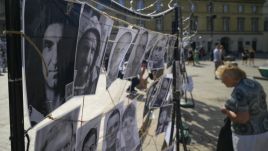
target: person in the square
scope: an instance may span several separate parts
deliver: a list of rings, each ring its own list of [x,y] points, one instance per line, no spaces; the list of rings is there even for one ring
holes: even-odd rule
[[[258,81],[251,79],[247,78],[246,73],[236,65],[231,64],[227,64],[219,67],[216,74],[221,80],[224,85],[229,88],[234,88],[229,99],[226,101],[225,106],[221,108],[221,112],[227,116],[231,121],[232,138],[234,151],[263,151],[268,148],[268,113],[266,99],[266,94],[262,86]]]

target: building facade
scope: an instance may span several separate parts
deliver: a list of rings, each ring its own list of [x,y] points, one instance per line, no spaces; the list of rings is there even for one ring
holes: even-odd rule
[[[268,47],[264,45],[268,39],[265,40],[264,33],[264,27],[265,29],[263,11],[264,0],[214,0],[212,1],[192,1],[196,8],[193,14],[197,20],[197,32],[200,38],[195,39],[198,45],[202,45],[208,50],[212,50],[215,43],[220,43],[223,45],[227,52],[238,54],[242,49],[248,49],[252,48],[258,51],[268,51]]]
[[[241,48],[247,49],[251,47],[260,52],[268,52],[268,0],[242,0],[190,0],[192,1],[184,0],[178,0],[182,12],[183,30],[184,36],[188,36],[195,32],[198,33],[191,38],[191,42],[194,42],[197,47],[204,47],[206,51],[211,51],[213,48],[215,43],[219,43],[223,44],[227,52],[238,53]],[[172,33],[172,23],[174,19],[174,12],[172,12],[155,19],[144,20],[141,18],[136,17],[135,19],[119,12],[118,13],[95,4],[96,7],[116,17],[136,25],[144,27],[153,30],[166,33]],[[158,1],[152,0],[136,0],[132,1],[126,0],[114,0],[119,3],[138,12],[145,14],[155,14],[164,10],[168,9],[169,0],[162,0]],[[5,28],[5,21],[4,0],[0,0],[0,36]],[[117,25],[123,25],[122,23],[116,22]],[[90,2],[90,0],[84,0]]]
[[[238,54],[240,50],[252,48],[259,52],[268,52],[267,39],[268,18],[263,16],[265,16],[264,12],[265,0],[194,0],[190,1],[186,0],[178,0],[182,12],[183,28],[184,36],[189,36],[196,32],[197,34],[191,38],[191,42],[197,47],[202,47],[209,52],[213,49],[216,43],[221,43],[225,48],[227,53],[231,53]],[[172,22],[174,19],[174,11],[164,16],[154,19],[144,21],[141,19],[134,19],[130,17],[127,17],[121,14],[116,14],[115,16],[134,24],[145,27],[149,29],[166,33],[172,33]],[[136,0],[131,3],[131,1],[121,0],[115,0],[119,3],[129,8],[145,14],[155,14],[164,10],[168,9],[168,5],[169,1],[164,0],[160,1],[150,0]],[[143,10],[144,7],[148,8]]]

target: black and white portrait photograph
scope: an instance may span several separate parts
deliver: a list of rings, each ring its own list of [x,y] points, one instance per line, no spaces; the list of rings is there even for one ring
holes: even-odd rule
[[[168,124],[167,128],[165,132],[165,142],[168,144],[171,142],[169,141],[174,139],[176,134],[174,133],[173,134],[172,138],[171,136],[172,122],[171,120]],[[176,131],[176,124],[174,124],[173,127],[173,132],[177,132]]]
[[[124,76],[125,79],[135,77],[137,76],[140,70],[140,67],[143,60],[145,54],[146,48],[148,41],[149,35],[148,31],[147,31],[142,28],[141,28],[139,32],[135,43],[129,58],[126,70]]]
[[[75,149],[76,137],[76,131],[78,122],[77,122],[80,109],[80,107],[78,107],[65,115],[52,121],[51,123],[43,127],[36,132],[35,146],[35,150],[40,151],[56,151],[61,150],[68,151],[72,151]]]
[[[75,68],[74,89],[74,95],[86,95],[95,93],[99,75],[101,66],[101,61],[103,57],[104,52],[104,48],[108,39],[108,37],[112,29],[113,21],[107,17],[101,14],[89,6],[85,4],[83,11],[81,15],[79,29],[78,38],[78,42],[76,56]]]
[[[158,37],[160,34],[159,33],[150,31],[149,33],[148,44],[146,48],[144,59],[144,60],[148,60],[150,55],[150,53],[153,48],[156,44]]]
[[[180,92],[184,90],[182,90],[183,80],[183,76],[181,70],[181,65],[180,61],[176,61],[175,63],[176,73],[176,89],[175,87],[176,91],[180,91]]]
[[[167,48],[166,57],[167,67],[171,66],[174,59],[174,53],[175,45],[177,38],[176,36],[170,35],[169,34],[169,38]]]
[[[151,107],[154,96],[155,95],[157,91],[157,87],[158,81],[156,81],[152,83],[149,88],[146,94],[145,102],[144,106],[143,117],[145,117],[149,111]]]
[[[172,92],[173,94],[172,87],[171,85],[170,88],[170,89],[167,95],[165,100],[163,101],[162,106],[173,104],[173,96]]]
[[[27,98],[29,109],[31,124],[34,125],[42,120],[43,118],[36,119],[32,117],[43,117],[51,112],[67,101],[65,98],[66,85],[73,81],[73,75],[76,45],[78,32],[79,19],[81,8],[81,4],[59,0],[25,0],[24,23],[24,28],[25,34],[29,36],[37,48],[26,41],[24,46],[25,60],[24,64],[25,68],[26,86]]]
[[[98,142],[99,136],[100,126],[102,115],[98,115],[98,116],[88,121],[84,122],[80,128],[78,129],[76,137],[76,151],[96,151],[97,149]]]
[[[104,121],[104,134],[102,150],[105,151],[113,151],[120,150],[121,146],[121,134],[120,130],[122,113],[124,108],[123,103],[123,102],[115,106],[113,109],[106,113]]]
[[[128,28],[120,27],[117,35],[114,41],[112,50],[111,51],[108,64],[107,74],[106,88],[109,88],[113,81],[117,79],[119,71],[120,63],[121,65],[123,60],[124,62],[124,58],[127,52],[137,33],[137,30],[132,29]]]
[[[173,105],[169,105],[165,106],[162,106],[160,109],[159,113],[158,122],[156,130],[156,135],[158,135],[158,134],[166,131],[170,121],[171,121],[172,109]]]
[[[158,36],[157,42],[152,49],[150,53],[149,59],[148,61],[149,69],[160,69],[164,68],[164,57],[166,49],[167,42],[168,38],[167,35],[164,35],[162,34]]]
[[[168,77],[165,77],[160,80],[159,88],[157,92],[154,97],[152,105],[152,107],[160,107],[162,104],[166,99],[167,97],[168,92],[169,94],[171,83],[172,83],[172,79]]]
[[[136,102],[132,102],[126,107],[122,116],[121,129],[122,136],[121,141],[121,151],[130,151],[135,150],[135,149],[140,143],[138,129],[136,117]]]

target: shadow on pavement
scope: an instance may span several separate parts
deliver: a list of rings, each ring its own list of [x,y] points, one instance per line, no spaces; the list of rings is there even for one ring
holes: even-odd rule
[[[195,100],[195,105],[196,105],[194,109],[182,109],[182,116],[184,120],[185,121],[189,124],[190,128],[190,132],[192,139],[190,146],[189,144],[189,149],[191,149],[191,143],[192,144],[196,144],[193,146],[197,147],[196,145],[200,146],[201,148],[197,149],[202,151],[202,146],[206,147],[203,149],[208,149],[208,148],[212,151],[216,150],[217,140],[219,131],[223,124],[223,121],[224,117],[222,113],[221,115],[220,108],[218,107],[209,105],[204,103],[197,100]],[[195,149],[193,148],[192,148],[193,151]]]

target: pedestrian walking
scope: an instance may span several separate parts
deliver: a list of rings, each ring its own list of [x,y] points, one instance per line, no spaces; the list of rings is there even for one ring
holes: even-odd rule
[[[187,64],[193,63],[191,64],[194,65],[195,65],[194,58],[194,53],[192,48],[189,48],[188,51],[188,60],[187,58],[188,63]]]
[[[255,50],[252,48],[250,48],[249,51],[249,65],[255,66],[253,65],[255,65],[254,61],[255,55]]]
[[[215,72],[219,66],[223,64],[222,59],[222,54],[220,48],[220,44],[217,43],[215,49],[213,51],[213,59],[215,67]],[[216,75],[215,74],[215,79],[218,79]]]
[[[200,64],[199,59],[199,54],[200,54],[197,48],[196,50],[195,48],[194,53],[194,63],[199,64]]]
[[[248,57],[249,53],[248,55],[248,50],[247,49],[243,49],[241,54],[242,58],[242,64],[245,65],[247,64]]]

